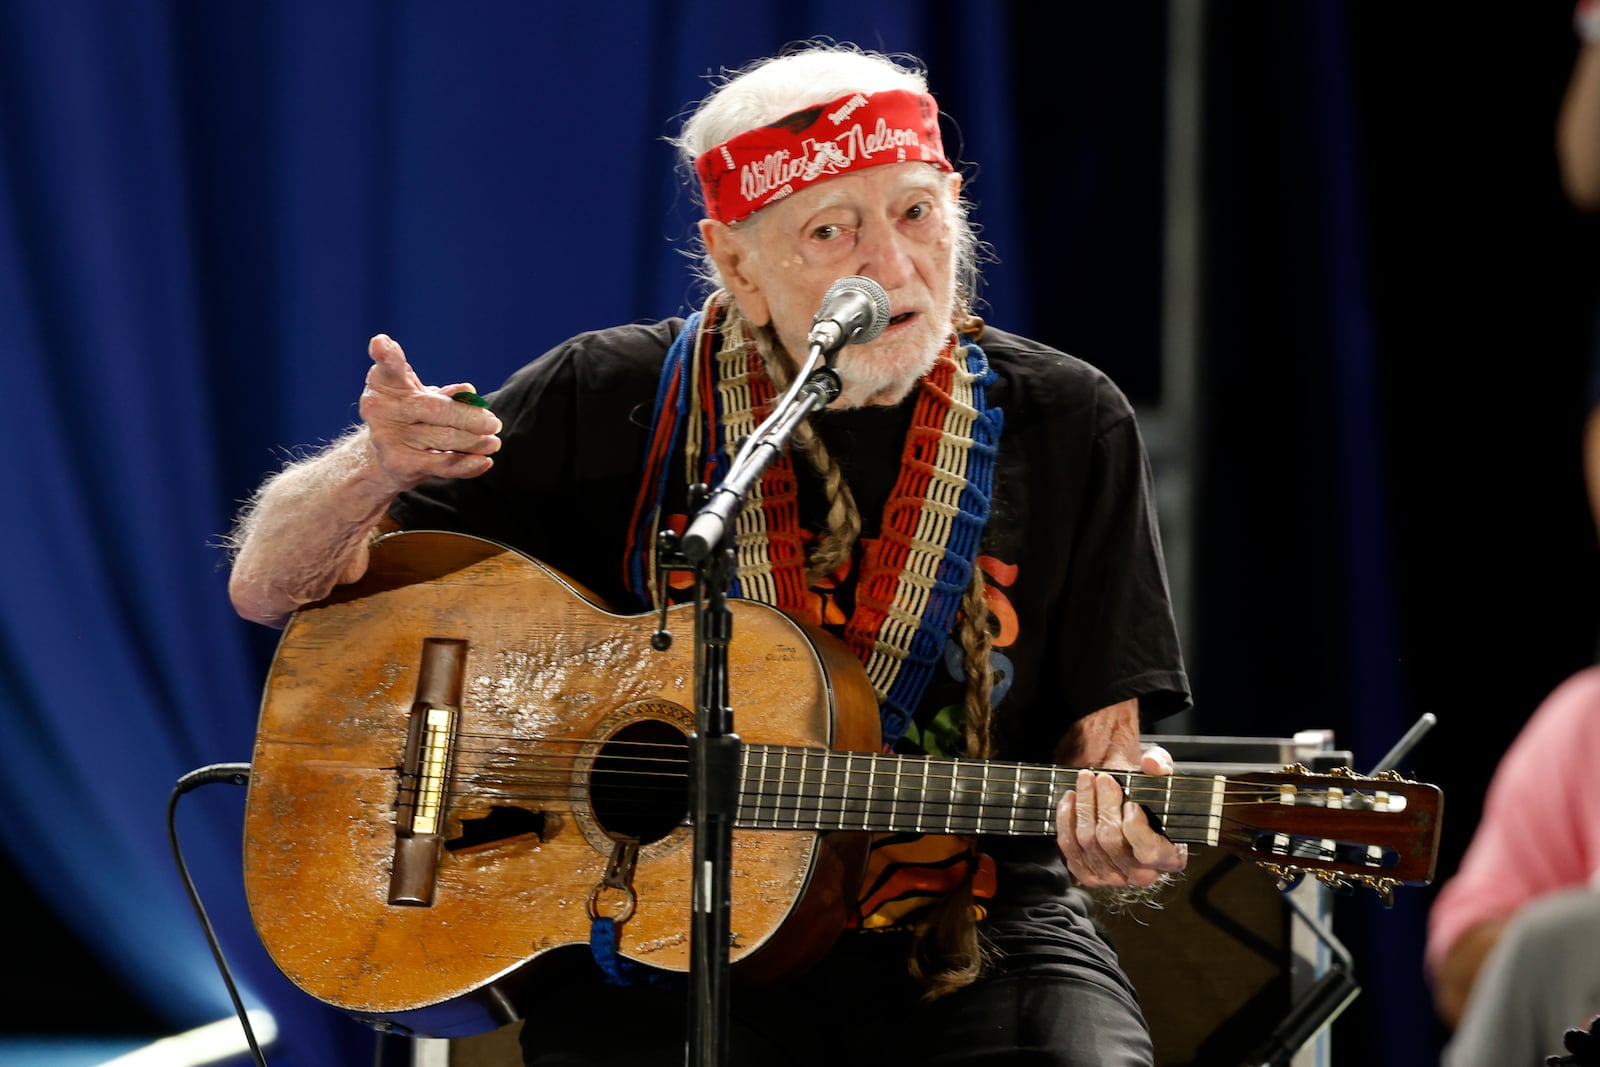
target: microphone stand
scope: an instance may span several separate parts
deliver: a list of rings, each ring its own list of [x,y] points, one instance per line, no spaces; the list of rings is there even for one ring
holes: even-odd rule
[[[691,564],[701,563],[722,542],[737,510],[741,507],[750,489],[767,467],[780,456],[795,427],[814,408],[824,406],[837,398],[842,385],[836,371],[824,365],[821,346],[813,344],[805,367],[778,402],[773,411],[742,445],[723,480],[685,530],[681,546],[684,555]]]
[[[732,617],[726,596],[736,572],[731,524],[749,491],[766,468],[780,456],[793,430],[810,411],[834,400],[841,389],[835,370],[824,365],[823,346],[814,343],[805,366],[768,417],[741,447],[720,486],[706,494],[704,485],[696,487],[703,502],[680,540],[669,530],[661,533],[659,557],[663,570],[693,570],[696,575],[695,623],[696,727],[689,745],[690,808],[694,827],[688,1044],[686,1063],[691,1067],[718,1067],[728,1046],[732,830],[737,811],[739,759],[743,748],[734,728],[729,689],[727,649],[732,637]]]

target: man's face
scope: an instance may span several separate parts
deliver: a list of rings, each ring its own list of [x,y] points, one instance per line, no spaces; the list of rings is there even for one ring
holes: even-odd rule
[[[951,332],[956,293],[954,221],[952,209],[956,178],[919,162],[874,167],[821,182],[763,209],[738,230],[734,244],[742,250],[733,269],[719,257],[719,267],[746,315],[757,325],[770,322],[796,370],[808,352],[806,338],[826,290],[840,278],[859,274],[880,283],[889,297],[891,318],[888,328],[870,344],[844,346],[836,363],[844,388],[834,407],[898,403],[933,364]]]

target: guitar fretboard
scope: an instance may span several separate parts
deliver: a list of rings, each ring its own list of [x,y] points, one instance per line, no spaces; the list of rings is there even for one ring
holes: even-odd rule
[[[1072,768],[981,760],[969,761],[755,744],[744,746],[737,825],[757,829],[850,830],[936,834],[1055,835],[1058,800],[1076,784],[1078,771]],[[1132,771],[1112,772],[1129,798],[1147,807],[1170,839],[1195,844],[1216,844],[1221,831],[1225,778],[1152,776]]]

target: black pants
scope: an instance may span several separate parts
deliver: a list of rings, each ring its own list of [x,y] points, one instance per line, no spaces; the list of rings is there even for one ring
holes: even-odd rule
[[[1001,1064],[1064,1067],[1149,1067],[1152,1061],[1150,1037],[1133,992],[1078,905],[985,924],[995,961],[975,984],[927,1004],[921,1001],[905,970],[907,941],[900,935],[851,934],[814,970],[784,985],[763,990],[734,985],[729,1023],[730,1046],[721,1058],[730,1067],[946,1067]],[[528,1067],[682,1067],[686,1043],[686,999],[683,991],[606,985],[589,960],[574,956],[558,979],[541,982],[541,991],[527,1005],[522,1041]]]

